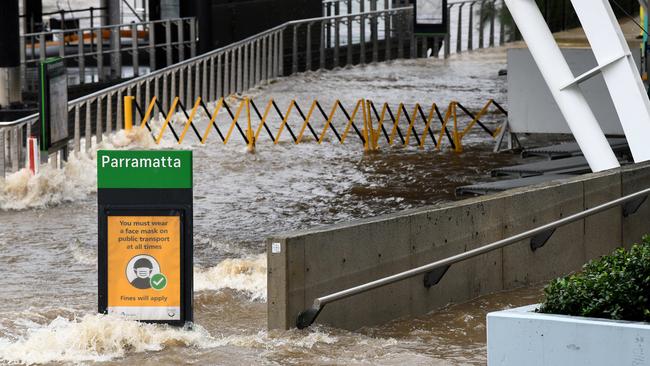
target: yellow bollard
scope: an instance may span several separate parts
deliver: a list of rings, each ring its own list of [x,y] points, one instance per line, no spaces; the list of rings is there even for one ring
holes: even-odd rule
[[[130,131],[132,129],[133,123],[133,113],[132,104],[134,97],[132,96],[124,96],[124,127],[126,131]]]

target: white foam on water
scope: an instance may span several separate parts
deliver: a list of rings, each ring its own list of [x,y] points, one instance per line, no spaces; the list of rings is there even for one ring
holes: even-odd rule
[[[130,353],[137,353],[149,351],[159,351],[167,347],[179,345],[191,347],[208,348],[217,345],[205,328],[195,325],[193,330],[185,330],[164,325],[145,324],[110,315],[86,315],[70,320],[59,316],[48,324],[30,328],[24,336],[17,339],[0,338],[0,361],[12,363],[37,364],[57,362],[105,361],[124,356]]]
[[[214,267],[194,269],[194,287],[195,291],[200,291],[211,290],[216,291],[227,288],[243,292],[253,301],[266,301],[267,295],[267,282],[266,275],[267,271],[266,254],[261,254],[255,257],[226,259],[219,263]]]

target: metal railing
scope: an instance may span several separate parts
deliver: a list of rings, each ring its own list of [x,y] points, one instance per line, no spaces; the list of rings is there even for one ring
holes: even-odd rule
[[[300,329],[306,328],[312,324],[326,305],[333,302],[354,296],[384,286],[420,275],[425,274],[423,282],[425,287],[431,287],[437,285],[451,265],[467,260],[516,243],[526,239],[531,239],[530,248],[534,251],[542,247],[550,238],[557,228],[618,206],[624,205],[623,210],[623,216],[626,217],[636,212],[645,201],[650,193],[650,187],[638,192],[625,196],[535,228],[483,246],[418,267],[354,287],[316,298],[313,303],[312,307],[301,312],[296,321],[296,326]]]
[[[139,76],[143,72],[148,72],[164,65],[156,65],[156,51],[160,49],[164,52],[165,66],[171,65],[176,61],[182,61],[196,55],[196,18],[181,18],[133,23],[32,33],[21,35],[21,63],[25,77],[23,85],[26,91],[36,91],[38,86],[37,69],[39,62],[51,56],[64,57],[67,68],[76,67],[76,78],[69,74],[70,81],[75,84],[121,78],[125,76]],[[123,73],[124,64],[131,66],[129,75]],[[164,36],[156,36],[156,29],[163,30]],[[128,62],[123,62],[124,57]]]
[[[67,104],[70,115],[69,130],[74,131],[72,139],[72,150],[78,152],[82,150],[82,139],[85,139],[83,150],[91,150],[94,136],[96,142],[102,142],[103,134],[123,129],[123,96],[133,96],[139,105],[144,105],[155,95],[162,110],[168,110],[175,96],[185,105],[189,105],[200,96],[212,101],[264,84],[275,78],[300,72],[404,58],[426,57],[428,48],[433,47],[435,56],[450,54],[449,40],[456,38],[455,34],[444,37],[416,37],[412,31],[412,7],[405,7],[359,13],[291,21],[229,45],[71,101]],[[7,171],[16,171],[24,165],[24,139],[30,133],[38,115],[34,114],[11,122],[0,122],[0,168],[5,167]],[[381,22],[385,25],[384,32],[374,26]],[[457,30],[472,24],[468,20],[463,26],[452,28]],[[329,26],[333,36],[331,41],[326,32]],[[138,111],[141,119],[144,115],[143,111]],[[0,177],[5,174],[0,169]]]

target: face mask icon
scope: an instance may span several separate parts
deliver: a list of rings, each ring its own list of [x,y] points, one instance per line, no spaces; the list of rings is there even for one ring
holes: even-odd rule
[[[128,263],[126,271],[127,278],[132,286],[138,289],[147,289],[151,288],[151,277],[160,272],[160,267],[155,258],[148,255],[139,255],[135,257]]]
[[[149,278],[151,273],[151,271],[150,269],[145,267],[140,267],[142,268],[137,268],[135,269],[136,273],[139,278]]]

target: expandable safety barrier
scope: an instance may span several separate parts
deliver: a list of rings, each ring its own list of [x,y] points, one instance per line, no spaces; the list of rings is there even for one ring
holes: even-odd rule
[[[222,143],[227,144],[236,128],[245,143],[252,149],[266,135],[273,144],[279,144],[285,130],[296,145],[309,139],[321,144],[333,135],[340,144],[344,143],[352,130],[366,151],[379,150],[381,140],[388,146],[416,146],[423,150],[429,138],[433,147],[438,150],[442,147],[443,140],[447,140],[451,148],[458,152],[463,150],[462,140],[473,128],[478,127],[493,139],[499,134],[500,126],[492,130],[481,119],[487,115],[492,105],[495,110],[492,114],[507,117],[507,111],[499,104],[490,98],[478,113],[474,113],[457,101],[451,101],[443,114],[435,102],[427,111],[418,102],[412,108],[401,102],[394,111],[387,102],[378,107],[372,100],[358,99],[352,108],[346,108],[339,99],[327,111],[318,100],[313,100],[305,113],[296,100],[292,100],[284,111],[275,100],[270,99],[264,108],[259,108],[252,98],[244,98],[230,105],[225,97],[219,98],[212,112],[202,98],[198,97],[189,112],[178,96],[173,99],[167,111],[154,95],[145,110],[130,96],[124,96],[125,129],[132,129],[134,110],[141,116],[138,128],[147,128],[158,145],[168,129],[179,144],[185,140],[190,128],[201,145],[206,143],[213,129]],[[210,120],[201,132],[195,123],[198,110],[202,110]],[[149,122],[155,108],[165,118],[161,127],[154,126]],[[175,113],[181,113],[185,117],[181,131],[174,127],[174,118]],[[226,124],[219,125],[217,119],[220,113],[227,119]],[[314,124],[319,121],[323,124],[319,132]],[[275,132],[271,131],[270,122],[277,126]],[[463,114],[466,121],[460,120]]]

